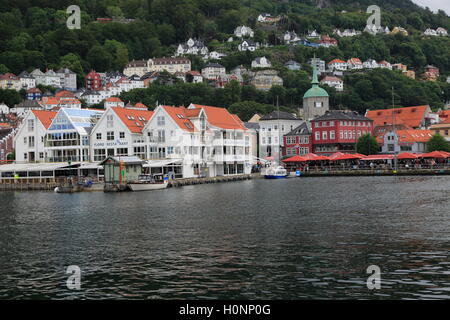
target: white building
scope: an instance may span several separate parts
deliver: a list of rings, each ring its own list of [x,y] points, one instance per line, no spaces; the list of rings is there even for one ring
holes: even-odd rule
[[[283,37],[283,41],[287,44],[295,43],[301,40],[301,39],[297,34],[295,31],[286,31]]]
[[[59,70],[55,73],[59,76],[60,80],[60,84],[63,89],[68,90],[74,92],[77,90],[77,74],[69,69],[67,68],[63,68]]]
[[[438,36],[448,36],[448,31],[445,29],[441,27],[440,27],[436,29],[436,32]]]
[[[14,138],[14,145],[16,156],[16,163],[31,162],[45,162],[45,155],[44,140],[47,130],[56,114],[57,112],[40,110],[30,110],[25,116]]]
[[[21,87],[26,90],[28,90],[36,87],[36,81],[32,75],[25,71],[24,71],[20,73],[18,77],[19,77],[21,83]]]
[[[45,74],[45,84],[46,86],[50,86],[56,88],[61,88],[61,80],[60,75],[59,75],[52,70],[48,70]]]
[[[44,141],[45,145],[46,162],[85,162],[90,161],[91,156],[90,151],[90,134],[95,125],[104,112],[103,110],[81,109],[71,109],[61,108],[55,116],[51,124],[47,130]]]
[[[260,118],[259,123],[260,128],[259,131],[260,158],[273,158],[273,160],[278,161],[281,157],[281,152],[284,145],[283,136],[290,132],[302,124],[304,121],[287,112],[275,111]]]
[[[97,91],[90,91],[90,90],[85,92],[81,95],[81,99],[84,99],[88,105],[92,105],[100,103],[104,98],[103,97],[101,93]]]
[[[175,54],[175,56],[180,56],[188,54],[206,56],[209,52],[208,48],[202,41],[195,39],[191,38],[186,41],[186,43],[180,44],[179,45]]]
[[[104,105],[105,110],[115,107],[124,108],[125,104],[124,103],[120,98],[116,97],[110,97],[106,99]]]
[[[269,68],[272,66],[270,61],[265,57],[259,57],[252,61],[251,66],[253,68]]]
[[[378,62],[376,60],[372,59],[369,59],[363,63],[363,68],[366,69],[372,69],[379,68]]]
[[[347,61],[348,69],[351,70],[359,70],[363,69],[363,64],[359,58],[352,58]]]
[[[255,41],[249,40],[243,40],[238,46],[238,50],[242,52],[243,51],[251,51],[251,52],[255,51],[259,48],[259,44],[254,42]]]
[[[244,26],[239,26],[235,29],[234,34],[235,36],[241,38],[246,37],[250,37],[250,38],[254,37],[254,32],[250,27]]]
[[[336,89],[338,91],[343,91],[344,89],[344,81],[341,79],[337,77],[331,76],[326,76],[321,80],[321,84],[325,84]]]
[[[104,113],[91,132],[91,161],[97,162],[102,161],[109,156],[137,156],[142,159],[146,159],[146,148],[145,141],[142,132],[145,126],[152,116],[154,112],[142,109],[142,110],[121,107],[109,107]]]
[[[156,160],[170,162],[177,162],[181,167],[183,178],[196,177],[209,177],[238,174],[250,173],[253,161],[251,151],[251,135],[237,116],[230,114],[226,109],[207,106],[203,106],[191,104],[188,108],[178,107],[159,106],[143,131],[147,142],[147,158]]]
[[[345,61],[338,59],[334,59],[328,63],[328,67],[330,71],[347,71],[348,67],[347,61],[346,63]]]
[[[313,58],[308,61],[308,62],[311,66],[315,67],[319,74],[320,74],[326,71],[326,63],[325,61],[320,59],[321,58]]]
[[[215,80],[217,77],[222,76],[226,73],[226,71],[225,67],[219,64],[215,63],[209,63],[209,64],[205,66],[202,70],[202,76],[206,79],[211,80]]]
[[[385,133],[383,138],[382,153],[394,153],[398,154],[403,152],[418,153],[426,153],[426,144],[429,139],[433,136],[433,132],[430,130],[418,130],[395,130],[395,132],[391,131]]]

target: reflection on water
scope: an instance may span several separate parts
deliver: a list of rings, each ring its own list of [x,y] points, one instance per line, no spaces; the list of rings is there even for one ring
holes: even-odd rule
[[[258,180],[224,184],[191,186],[154,192],[109,194],[99,193],[72,194],[36,193],[0,193],[0,298],[114,298],[271,299],[351,298],[374,299],[446,299],[450,298],[450,200],[448,196],[450,181],[447,177],[366,177],[362,178],[310,178],[281,181]],[[77,264],[82,269],[82,290],[71,291],[66,288],[66,267]],[[379,265],[382,273],[381,290],[369,291],[366,285],[368,265]]]

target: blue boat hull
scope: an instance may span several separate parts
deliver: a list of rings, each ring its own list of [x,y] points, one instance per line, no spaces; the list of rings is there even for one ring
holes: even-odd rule
[[[286,176],[279,176],[269,175],[265,175],[265,179],[284,179],[288,177]]]

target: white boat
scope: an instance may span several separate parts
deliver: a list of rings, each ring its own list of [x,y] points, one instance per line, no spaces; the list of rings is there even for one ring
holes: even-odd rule
[[[140,175],[137,181],[133,181],[128,183],[128,185],[132,191],[144,191],[159,190],[164,189],[168,187],[168,180],[162,179],[158,179],[163,176],[161,175],[154,175],[156,176],[148,175]]]
[[[287,177],[288,175],[287,170],[281,166],[274,166],[267,168],[264,173],[265,180],[266,179],[283,179]]]

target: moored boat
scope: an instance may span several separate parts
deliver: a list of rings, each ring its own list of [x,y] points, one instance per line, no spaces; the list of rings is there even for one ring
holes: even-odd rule
[[[144,191],[159,190],[164,189],[168,187],[168,181],[164,179],[162,175],[140,175],[136,181],[129,182],[128,185],[132,191]]]
[[[283,179],[287,177],[288,175],[287,170],[281,166],[275,166],[267,168],[264,174],[265,179]]]

